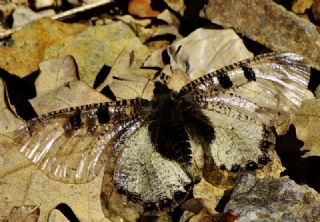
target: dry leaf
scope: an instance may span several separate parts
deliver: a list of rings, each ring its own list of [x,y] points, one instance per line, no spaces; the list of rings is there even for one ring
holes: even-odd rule
[[[61,211],[54,209],[50,212],[48,219],[48,222],[69,222],[69,221],[61,212]]]
[[[66,56],[61,58],[57,58],[41,62],[39,66],[41,72],[35,82],[37,92],[37,96],[39,96],[60,87],[64,84],[68,82],[77,80],[77,64],[72,56]]]
[[[111,101],[110,100],[97,91],[93,89],[83,82],[81,81],[70,82],[66,83],[61,87],[49,92],[49,93],[40,96],[30,100],[31,103],[38,115],[40,115],[55,110],[86,104]]]
[[[115,22],[101,26],[92,26],[77,35],[70,38],[66,38],[63,43],[54,45],[46,49],[45,58],[46,59],[61,57],[68,55],[72,55],[75,59],[78,65],[78,68],[80,79],[89,85],[92,86],[95,80],[97,74],[104,65],[112,66],[112,65],[122,50],[125,48],[129,51],[133,50],[135,55],[133,61],[131,62],[133,67],[138,68],[141,66],[150,53],[149,48],[142,44],[140,40],[136,36],[129,26],[121,22]]]
[[[230,29],[221,30],[207,29],[199,28],[186,37],[173,43],[173,44],[168,47],[168,51],[171,61],[171,65],[173,69],[180,69],[188,73],[192,80],[212,71],[233,63],[253,56],[253,54],[247,50],[242,41],[234,31]]]
[[[132,51],[131,52],[125,49],[119,54],[119,55],[113,64],[111,70],[106,79],[96,90],[101,90],[108,85],[115,96],[119,99],[131,99],[139,97],[146,99],[151,100],[153,95],[153,83],[151,80],[156,70],[139,69],[132,67],[132,63],[134,55]]]
[[[4,152],[1,153],[1,158],[3,158],[0,168],[0,218],[7,218],[10,214],[13,208],[17,206],[28,205],[37,205],[37,203],[31,202],[26,201],[26,195],[28,191],[29,186],[36,169],[36,167],[34,166],[13,147],[9,145],[11,143],[7,143],[4,148],[4,144],[1,144],[1,148]]]
[[[6,70],[11,73],[15,73],[17,76],[23,77],[29,74],[38,69],[38,65],[43,59],[44,54],[47,47],[55,44],[59,42],[63,42],[67,36],[71,36],[84,30],[86,27],[85,25],[75,24],[70,25],[55,21],[47,18],[43,18],[22,28],[22,29],[12,35],[13,45],[5,47],[0,47],[0,57],[2,58],[0,61],[0,67]]]
[[[315,156],[320,156],[320,111],[320,99],[309,99],[305,100],[299,108],[296,114],[292,118],[291,122],[295,125],[296,129],[296,134],[298,139],[304,141],[304,146],[300,149],[303,151],[309,151],[304,154],[304,157]]]
[[[22,124],[22,120],[21,120],[15,116],[15,115],[11,110],[7,102],[8,101],[5,94],[5,88],[4,83],[1,78],[0,81],[0,112],[1,116],[0,121],[0,137],[2,133],[13,131],[18,125]]]
[[[196,184],[193,189],[193,196],[196,198],[201,198],[202,200],[202,204],[209,213],[210,211],[210,214],[215,214],[217,213],[215,209],[217,205],[221,198],[224,194],[225,189],[222,189],[214,186],[202,179],[200,182],[201,183]]]
[[[307,9],[311,8],[311,6],[314,1],[312,0],[298,0],[294,1],[294,2],[292,6],[292,11],[298,14],[304,14]]]
[[[141,17],[155,17],[161,12],[156,11],[152,9],[150,4],[151,2],[151,0],[130,0],[128,6],[128,12],[133,15]]]

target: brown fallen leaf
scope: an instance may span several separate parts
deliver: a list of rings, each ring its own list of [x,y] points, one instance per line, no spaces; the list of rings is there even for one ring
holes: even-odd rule
[[[0,48],[0,57],[2,58],[0,61],[0,67],[11,73],[18,75],[19,77],[23,77],[29,74],[38,69],[38,65],[43,59],[44,54],[47,47],[59,42],[63,42],[67,36],[71,36],[84,30],[86,27],[85,25],[75,24],[70,25],[55,21],[47,18],[43,18],[26,26],[12,35],[13,45]]]
[[[152,9],[150,4],[151,2],[151,0],[131,0],[130,2],[129,0],[128,11],[129,13],[140,17],[156,17],[160,12]]]
[[[316,156],[320,156],[320,112],[319,114],[320,106],[320,99],[309,99],[305,100],[299,108],[296,114],[291,118],[291,123],[295,125],[297,138],[305,143],[301,149],[303,151],[309,151],[304,154],[303,157]]]
[[[191,218],[190,219],[189,221],[192,222],[210,222],[214,221],[214,220],[213,216],[209,214],[206,210],[202,210],[199,214],[195,215]]]
[[[112,65],[122,50],[125,48],[129,51],[134,51],[135,56],[132,62],[132,67],[137,68],[141,67],[141,66],[150,53],[149,48],[142,44],[140,40],[130,28],[129,26],[121,22],[113,22],[109,24],[100,26],[92,26],[80,33],[70,38],[65,38],[63,42],[51,46],[46,49],[44,58],[47,59],[61,57],[68,55],[72,55],[77,62],[80,79],[92,87],[97,74],[104,65],[112,66]]]

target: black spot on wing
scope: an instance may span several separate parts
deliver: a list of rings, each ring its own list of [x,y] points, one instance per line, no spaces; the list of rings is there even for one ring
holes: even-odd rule
[[[104,124],[109,122],[110,121],[110,117],[109,113],[108,106],[107,104],[104,104],[100,106],[96,112],[97,118],[98,116],[98,121],[100,124]]]
[[[265,155],[260,157],[259,156],[258,163],[262,165],[266,165],[270,160],[268,156]]]
[[[69,122],[71,126],[72,127],[76,129],[80,128],[82,125],[81,115],[80,110],[76,110],[76,112],[69,118]]]
[[[258,168],[258,165],[253,161],[249,161],[246,165],[246,169],[249,170],[254,170]]]
[[[117,106],[121,106],[123,101],[116,101],[115,104]],[[124,101],[125,101],[125,100],[124,99]]]
[[[240,169],[241,168],[239,164],[233,164],[231,168],[231,171],[234,172],[238,172]]]
[[[26,127],[28,133],[29,133],[30,136],[32,136],[32,135],[35,130],[36,121],[37,120],[33,119],[29,121],[28,121],[26,125],[27,129]]]
[[[97,128],[97,121],[96,121],[97,119],[95,115],[93,114],[89,114],[86,119],[87,129],[88,133],[91,134],[95,133],[95,132]]]
[[[165,73],[161,72],[160,77],[161,80],[164,80],[165,78]]]
[[[155,203],[151,202],[145,202],[143,207],[145,212],[148,211],[152,211],[157,210],[157,207]]]
[[[74,114],[70,116],[66,123],[65,123],[63,127],[66,135],[69,136],[71,135],[71,133],[78,129],[82,127],[83,123],[82,121],[81,114],[80,110],[76,109],[78,110],[75,110]]]
[[[242,69],[244,73],[244,75],[248,81],[256,81],[256,76],[254,70],[250,67],[245,66],[241,66]]]
[[[271,146],[271,142],[270,142],[266,140],[262,140],[261,143],[261,148],[265,150],[266,150]]]
[[[165,208],[170,207],[170,205],[174,202],[172,200],[168,198],[165,198],[161,200],[159,204],[160,206],[160,208],[161,210]]]
[[[230,77],[226,74],[228,73],[223,72],[219,72],[221,73],[218,73],[217,77],[220,84],[223,88],[227,89],[231,87],[232,87],[233,84],[231,80],[230,81]]]

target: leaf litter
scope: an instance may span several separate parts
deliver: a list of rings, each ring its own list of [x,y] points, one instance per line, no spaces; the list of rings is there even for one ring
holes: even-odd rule
[[[129,31],[135,22],[131,19],[120,19],[122,23],[110,21],[110,30],[109,37],[101,34],[108,24],[98,28],[54,22],[48,19],[43,19],[27,26],[13,35],[18,36],[27,30],[31,33],[40,26],[44,29],[38,33],[50,31],[56,27],[68,30],[66,36],[48,41],[37,37],[37,43],[28,45],[32,40],[15,38],[14,45],[2,48],[0,52],[7,57],[7,63],[0,63],[0,67],[23,77],[40,67],[40,73],[35,84],[37,96],[30,101],[38,115],[57,109],[96,102],[111,101],[100,93],[108,86],[118,99],[141,97],[152,98],[153,80],[159,78],[159,73],[163,72],[170,77],[169,86],[178,90],[185,84],[199,76],[226,65],[252,56],[235,32],[230,29],[215,30],[200,29],[183,39],[177,31],[179,23],[164,25],[160,28],[147,22],[139,24],[140,28]],[[0,166],[0,219],[5,220],[11,217],[20,219],[29,217],[28,221],[69,221],[56,207],[62,203],[66,203],[80,221],[135,221],[140,217],[138,213],[126,205],[126,200],[111,187],[104,186],[104,180],[110,180],[110,175],[101,173],[99,177],[87,184],[66,184],[50,179],[38,170],[13,147],[9,133],[24,122],[8,105],[7,94],[1,93],[1,100]],[[183,214],[192,221],[216,220],[233,221],[238,218],[238,214],[223,214],[215,209],[221,200],[241,176],[220,172],[213,167],[211,177],[195,186],[193,192],[194,198]],[[295,114],[291,118],[290,123],[296,125],[297,137],[304,142],[303,150],[308,150],[304,156],[320,156],[319,148],[318,99],[310,99],[305,101]],[[273,160],[261,170],[255,172],[258,178],[272,178],[277,181],[284,169],[276,152],[272,151],[270,155]],[[145,42],[147,38],[154,35],[156,29],[165,34],[170,30],[177,30],[172,32],[176,37],[176,42],[156,45],[149,48],[150,44]],[[95,77],[104,64],[112,67],[104,80],[96,89],[92,89]],[[30,56],[32,51],[25,53],[29,48],[36,51],[40,56],[32,60],[32,66],[28,67],[28,60],[26,56]],[[202,153],[194,154],[199,166],[203,165]],[[163,64],[163,54],[168,53],[170,66]],[[157,218],[161,221],[172,220],[168,214]],[[154,62],[147,62],[148,55],[154,56]],[[119,37],[117,33],[122,33],[129,38]],[[5,92],[5,84],[1,91]],[[142,29],[144,34],[138,34]],[[41,44],[41,48],[35,47]]]

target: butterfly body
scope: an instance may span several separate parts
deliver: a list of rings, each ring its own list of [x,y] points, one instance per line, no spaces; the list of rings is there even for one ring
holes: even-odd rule
[[[169,88],[165,83],[155,82],[153,99],[149,101],[140,98],[106,103],[91,104],[50,112],[29,121],[15,132],[14,137],[18,150],[39,167],[48,177],[67,183],[83,183],[94,179],[103,168],[111,170],[110,180],[117,190],[127,196],[130,201],[134,203],[140,211],[149,214],[157,214],[163,211],[170,211],[185,199],[195,183],[199,182],[201,173],[193,155],[195,146],[203,151],[204,162],[212,161],[215,165],[230,171],[259,168],[269,162],[268,150],[275,144],[274,127],[281,123],[282,119],[293,112],[303,99],[309,96],[307,89],[309,70],[299,55],[288,53],[263,55],[230,65],[192,81],[177,92]]]

